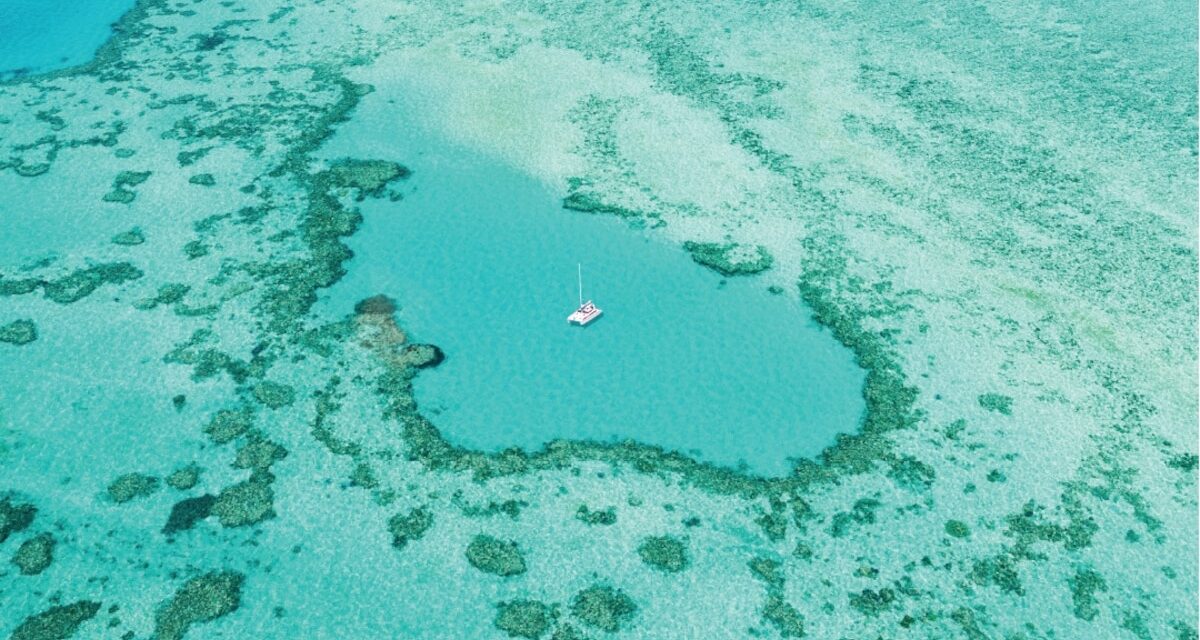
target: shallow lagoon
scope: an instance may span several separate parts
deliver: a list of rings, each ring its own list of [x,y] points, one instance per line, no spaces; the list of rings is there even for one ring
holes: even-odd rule
[[[44,0],[5,0],[0,15],[0,79],[19,70],[26,72],[43,72],[88,62],[96,51],[112,34],[112,25],[135,4],[135,0],[91,0],[75,3],[48,2]]]
[[[361,231],[347,241],[357,256],[347,265],[349,274],[322,299],[326,314],[345,315],[359,299],[383,292],[399,301],[399,321],[415,340],[439,345],[448,356],[442,364],[417,376],[415,393],[422,409],[452,443],[493,452],[513,445],[534,451],[555,438],[610,441],[628,438],[681,451],[724,466],[746,465],[755,474],[782,475],[792,468],[788,458],[816,456],[840,432],[856,431],[863,411],[863,371],[854,364],[852,354],[809,318],[808,311],[793,297],[770,294],[760,278],[726,279],[694,263],[682,249],[613,218],[563,210],[560,194],[503,163],[448,142],[436,132],[415,130],[396,107],[378,95],[369,97],[328,148],[328,153],[394,159],[414,170],[402,202],[367,202]],[[586,328],[568,325],[565,318],[577,305],[576,266],[583,262],[584,294],[604,310],[604,316]]]

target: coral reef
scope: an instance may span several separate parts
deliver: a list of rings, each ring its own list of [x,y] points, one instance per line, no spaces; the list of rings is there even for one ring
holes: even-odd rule
[[[526,572],[526,563],[523,555],[515,542],[495,538],[484,534],[480,534],[474,537],[466,549],[466,556],[471,565],[483,572],[503,577],[519,575]]]
[[[155,616],[154,640],[181,640],[193,625],[212,621],[235,612],[240,607],[242,586],[245,578],[242,574],[232,571],[218,571],[204,574],[186,581],[169,600],[162,604]]]

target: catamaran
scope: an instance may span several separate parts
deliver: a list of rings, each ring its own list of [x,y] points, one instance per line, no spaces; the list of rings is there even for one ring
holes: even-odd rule
[[[602,310],[599,308],[590,300],[584,303],[582,293],[582,280],[581,263],[578,267],[579,299],[579,306],[574,312],[569,315],[567,319],[569,323],[581,326],[585,326],[601,316]]]

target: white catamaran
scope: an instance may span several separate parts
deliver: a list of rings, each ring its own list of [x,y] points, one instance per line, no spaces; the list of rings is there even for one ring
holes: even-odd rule
[[[567,317],[569,323],[581,326],[585,326],[601,316],[602,310],[596,306],[591,300],[584,302],[582,292],[582,273],[580,264],[578,268],[579,296],[579,307]]]

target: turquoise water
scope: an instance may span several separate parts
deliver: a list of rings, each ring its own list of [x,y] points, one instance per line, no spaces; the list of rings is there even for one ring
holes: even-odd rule
[[[415,171],[403,202],[365,202],[363,227],[348,243],[357,255],[347,266],[350,275],[332,289],[324,303],[331,314],[346,314],[357,300],[382,292],[400,302],[399,320],[415,340],[437,344],[448,354],[444,363],[417,376],[415,392],[423,410],[453,443],[493,452],[513,445],[534,451],[555,438],[613,441],[628,438],[688,453],[730,468],[744,463],[753,473],[777,475],[790,471],[790,458],[815,456],[841,432],[856,431],[863,409],[863,371],[854,364],[851,353],[815,324],[797,300],[769,293],[760,278],[726,280],[693,262],[681,248],[614,219],[563,210],[559,193],[503,163],[454,145],[432,132],[392,124],[408,121],[382,99],[371,98],[333,142],[329,152],[393,158]],[[584,294],[604,310],[604,316],[585,328],[569,325],[565,318],[577,305],[576,264],[584,263]]]
[[[135,4],[134,0],[90,0],[74,3],[48,2],[44,0],[5,0],[0,7],[0,78],[17,71],[30,72],[43,72],[87,62],[112,33],[111,25]]]
[[[171,2],[150,1],[126,23],[111,52],[91,70],[0,85],[0,638],[638,638],[1197,638],[1196,389],[1195,336],[1195,3],[988,2],[797,6],[736,3],[581,3],[564,12],[555,3]],[[825,299],[873,370],[873,431],[797,482],[713,483],[713,475],[592,461],[523,473],[437,453],[409,458],[401,422],[383,414],[380,403],[410,399],[376,387],[382,361],[358,345],[370,331],[312,337],[307,328],[347,316],[362,297],[388,293],[411,340],[441,345],[448,359],[414,378],[420,409],[455,443],[479,449],[538,448],[554,438],[635,439],[759,474],[780,474],[861,425],[863,372],[795,296],[801,276]],[[0,0],[0,74],[84,63],[132,1]],[[291,288],[326,283],[328,247],[305,232],[322,159],[397,160],[415,173],[391,185],[404,196],[349,202],[364,213],[344,279],[320,294],[316,318],[287,305]],[[773,271],[728,281],[691,261],[680,241],[756,243],[772,237]],[[577,176],[605,200],[640,193],[662,228],[562,209],[564,176]],[[577,262],[604,317],[588,328],[569,327]],[[123,262],[143,275],[90,288],[84,268]],[[131,202],[103,199],[124,172],[151,172]],[[229,410],[254,414],[241,435],[212,430],[214,416]],[[132,472],[155,480],[143,494],[121,501],[111,489]],[[65,287],[84,296],[67,304],[25,279]],[[220,572],[243,578],[238,588],[197,580]],[[348,111],[351,82],[375,88]],[[93,611],[73,621],[62,605],[91,602]],[[190,503],[191,529],[165,528]],[[37,509],[24,523],[7,504]],[[485,536],[507,551],[478,553]]]

